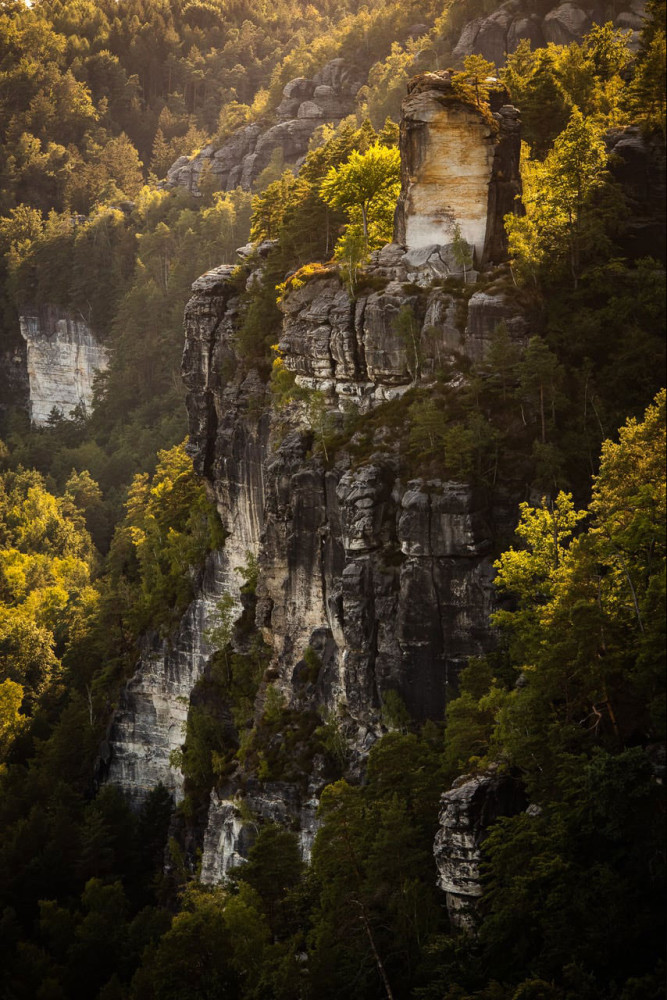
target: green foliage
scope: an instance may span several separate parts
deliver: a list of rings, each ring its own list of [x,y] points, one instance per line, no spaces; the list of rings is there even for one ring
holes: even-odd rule
[[[487,60],[479,54],[471,54],[464,59],[464,70],[452,76],[452,84],[456,92],[466,100],[488,113],[489,98],[492,92],[502,89],[502,86],[497,79],[497,71],[494,63]]]
[[[525,159],[528,216],[515,224],[516,277],[534,282],[530,340],[521,344],[501,323],[482,362],[455,359],[454,381],[435,331],[420,331],[419,304],[398,319],[414,377],[435,374],[430,387],[332,426],[324,399],[295,389],[293,376],[278,363],[271,383],[279,401],[295,400],[309,416],[315,444],[327,462],[346,448],[345,461],[364,462],[389,435],[397,442],[401,476],[471,479],[500,494],[510,469],[513,482],[549,493],[542,506],[524,509],[519,546],[500,558],[502,650],[462,671],[458,698],[449,700],[445,748],[437,725],[418,731],[393,692],[385,693],[385,721],[394,727],[370,749],[365,781],[356,788],[341,781],[322,794],[321,827],[308,874],[292,832],[265,826],[228,890],[186,889],[192,860],[173,839],[162,875],[171,803],[162,789],[133,817],[112,788],[91,798],[91,763],[103,738],[118,685],[136,664],[137,638],[156,624],[166,636],[190,595],[192,567],[223,540],[178,441],[184,436],[182,392],[178,387],[183,308],[191,282],[251,238],[276,240],[262,279],[243,294],[239,347],[245,364],[265,367],[270,344],[279,338],[274,289],[328,273],[322,265],[334,252],[355,296],[367,250],[391,238],[391,202],[384,187],[355,203],[350,172],[336,205],[320,196],[328,177],[341,178],[354,162],[395,159],[396,128],[385,125],[379,136],[369,122],[322,127],[298,178],[275,159],[258,193],[217,192],[210,171],[201,183],[202,198],[141,187],[216,133],[225,135],[277,105],[285,82],[341,54],[371,72],[360,97],[375,128],[396,111],[412,69],[445,66],[465,21],[494,12],[494,2],[9,3],[0,12],[0,262],[4,330],[16,326],[16,306],[54,304],[82,315],[112,348],[112,367],[99,381],[92,418],[54,419],[41,431],[10,418],[2,432],[0,681],[0,884],[2,884],[2,995],[76,1000],[236,995],[243,1000],[421,995],[486,1000],[659,997],[663,978],[656,966],[662,909],[660,803],[650,764],[664,716],[664,398],[607,444],[586,521],[564,491],[573,485],[581,499],[601,440],[657,390],[665,272],[652,260],[632,265],[609,260],[622,209],[605,176],[604,129],[631,121],[664,129],[664,2],[648,3],[648,20],[634,72],[621,35],[609,26],[596,28],[582,44],[512,54],[502,77],[520,107],[533,158]],[[262,718],[254,717],[269,654],[253,630],[257,568],[251,559],[243,573],[241,620],[232,629],[230,599],[223,600],[208,639],[217,650],[193,695],[180,763],[190,793],[180,822],[191,824],[214,785],[241,765],[249,780],[288,781],[305,791],[316,768],[329,779],[345,774],[349,721],[286,706],[269,686]],[[431,859],[440,790],[460,775],[492,762],[521,775],[541,810],[500,822],[488,838],[480,942],[459,939],[446,929]],[[456,81],[472,101],[485,104],[491,67],[477,56]],[[132,483],[104,574],[86,531],[106,547]],[[316,650],[305,649],[301,677],[317,685],[321,666]],[[467,289],[448,287],[461,315]]]
[[[40,703],[56,690],[60,679],[62,660],[72,645],[81,640],[97,607],[98,595],[92,584],[97,565],[91,540],[86,529],[82,510],[71,493],[59,499],[49,492],[39,473],[22,471],[0,474],[0,681],[2,693],[2,712],[0,756],[5,757],[12,742],[27,724],[27,718],[38,711]]]
[[[420,736],[395,732],[383,737],[370,752],[367,785],[358,789],[341,780],[325,788],[321,798],[320,813],[323,823],[313,847],[312,866],[319,890],[309,942],[311,973],[321,997],[386,995],[391,988],[395,995],[403,995],[414,972],[424,937],[438,930],[440,923],[426,861],[431,849],[438,782],[438,754],[426,731]]]
[[[619,213],[619,206],[607,205],[599,198],[606,181],[607,154],[599,126],[575,109],[566,128],[558,137],[543,163],[528,163],[524,176],[524,201],[526,212],[525,216],[509,215],[505,218],[510,253],[515,256],[522,272],[536,279],[544,273],[552,278],[559,266],[568,267],[575,289],[580,278],[583,266],[607,249],[605,226],[611,212]]]
[[[302,860],[296,835],[278,824],[268,824],[261,828],[253,845],[249,850],[247,861],[235,871],[235,877],[240,883],[251,887],[257,894],[262,904],[262,909],[273,933],[282,937],[299,929],[294,918],[300,915],[294,912],[300,882],[305,876],[305,866]]]
[[[580,44],[573,43],[568,46],[549,45],[532,51],[528,40],[523,40],[509,57],[501,77],[513,100],[521,110],[523,136],[537,159],[543,159],[575,110],[594,121],[599,131],[627,124],[625,75],[632,58],[627,46],[628,33],[614,29],[611,23],[594,26]]]
[[[403,733],[409,728],[411,721],[411,716],[403,700],[397,691],[390,689],[384,693],[382,700],[382,714],[384,723],[391,729],[397,729]]]
[[[393,215],[400,188],[400,158],[398,150],[376,143],[363,153],[354,150],[342,166],[330,168],[320,187],[321,196],[330,207],[343,209],[347,212],[350,223],[354,223],[356,214],[360,211],[364,241],[367,251],[378,248],[391,240],[393,229]]]
[[[201,564],[206,553],[222,544],[223,538],[217,514],[206,497],[203,485],[195,477],[183,444],[166,451],[159,452],[156,472],[151,480],[146,473],[135,477],[128,494],[126,519],[114,534],[109,557],[112,580],[118,581],[121,573],[125,575],[131,588],[127,600],[127,617],[136,636],[150,625],[167,631],[176,624],[192,594],[192,582],[187,569]]]

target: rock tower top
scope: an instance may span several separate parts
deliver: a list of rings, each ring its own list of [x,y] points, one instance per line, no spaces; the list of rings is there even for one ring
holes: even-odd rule
[[[461,98],[452,85],[450,72],[423,73],[408,84],[408,95],[403,103],[400,139],[402,170],[402,188],[395,219],[395,241],[412,249],[433,245],[453,244],[457,230],[474,250],[476,266],[480,267],[503,260],[506,250],[502,218],[509,212],[519,210],[521,189],[519,166],[520,152],[520,126],[518,110],[507,104],[492,115]]]

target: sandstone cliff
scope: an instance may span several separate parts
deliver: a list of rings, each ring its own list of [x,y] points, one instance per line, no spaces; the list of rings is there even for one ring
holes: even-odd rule
[[[89,408],[92,400],[95,373],[106,369],[108,362],[108,352],[95,336],[81,316],[74,316],[56,307],[46,306],[35,311],[24,310],[19,320],[21,333],[27,348],[26,362],[29,387],[29,409],[31,420],[36,425],[46,424],[53,409],[68,418],[76,407]]]
[[[470,930],[474,928],[476,906],[482,893],[480,866],[482,859],[481,846],[490,826],[501,816],[511,816],[523,810],[526,805],[525,793],[520,783],[510,776],[493,773],[485,773],[456,780],[451,790],[443,794],[439,821],[440,825],[435,841],[434,852],[438,875],[438,884],[445,894],[449,916],[454,925]]]
[[[380,427],[367,459],[357,462],[344,449],[328,462],[318,448],[304,402],[276,406],[264,380],[238,357],[236,333],[243,281],[235,268],[226,265],[199,278],[186,311],[186,343],[183,361],[194,466],[208,481],[228,537],[215,576],[189,610],[169,648],[155,648],[143,658],[125,694],[111,734],[110,778],[139,798],[160,779],[180,797],[179,777],[168,767],[169,751],[177,747],[187,708],[188,688],[206,668],[203,609],[211,596],[236,587],[233,571],[252,553],[259,559],[254,622],[272,651],[257,702],[260,715],[268,686],[280,692],[287,708],[338,720],[349,750],[348,765],[354,772],[383,730],[383,703],[390,692],[397,694],[416,718],[440,718],[460,666],[489,647],[488,617],[492,606],[491,563],[494,512],[486,495],[465,482],[404,477],[398,441]],[[393,324],[398,308],[409,299],[435,353],[482,358],[487,340],[503,316],[519,340],[527,328],[501,290],[492,286],[462,300],[432,285],[433,275],[449,273],[440,255],[412,258],[402,247],[391,246],[378,253],[370,272],[387,285],[352,298],[336,272],[325,273],[286,297],[280,344],[284,362],[305,388],[322,390],[334,416],[351,404],[369,411],[398,398],[414,384],[409,346],[396,335]],[[274,820],[296,826],[306,855],[315,832],[318,795],[327,779],[325,762],[314,760],[298,781],[262,780],[242,769],[213,789],[202,839],[204,880],[216,882],[247,849],[253,833],[246,823]],[[310,648],[320,665],[316,676],[305,679],[304,656]],[[410,297],[401,289],[406,277],[417,279]],[[242,278],[252,282],[252,265],[246,263]],[[419,379],[431,377],[426,363]],[[243,811],[237,797],[242,786]]]
[[[343,428],[353,415],[396,404],[417,385],[428,386],[442,364],[481,361],[497,325],[504,320],[511,337],[523,343],[528,326],[500,283],[486,282],[473,294],[464,284],[478,273],[465,269],[452,245],[456,223],[480,264],[502,257],[501,214],[518,193],[518,114],[506,106],[491,120],[453,96],[444,77],[437,74],[405,102],[412,130],[403,132],[404,184],[396,229],[412,232],[416,212],[439,214],[438,199],[446,205],[446,226],[426,225],[425,238],[388,245],[374,255],[361,286],[352,291],[336,268],[324,268],[289,289],[282,304],[282,329],[275,334],[284,368],[295,376],[295,395],[278,400],[264,376],[244,359],[237,340],[245,290],[254,284],[272,244],[242,252],[241,264],[218,267],[197,279],[187,310],[183,366],[194,468],[207,482],[225,529],[226,543],[171,643],[148,648],[125,692],[111,731],[109,777],[138,800],[160,779],[179,799],[183,783],[170,765],[170,752],[178,747],[194,682],[207,670],[206,626],[216,599],[226,592],[238,597],[238,576],[250,552],[259,567],[252,626],[268,645],[271,657],[258,691],[255,719],[258,725],[269,690],[279,694],[286,711],[335,722],[344,738],[348,773],[359,773],[369,748],[385,729],[384,703],[396,696],[416,719],[440,718],[462,664],[489,648],[493,538],[499,509],[492,495],[467,482],[410,473],[401,454],[401,439],[382,418],[362,456],[346,445],[329,455],[319,442],[309,400],[318,393],[330,424]],[[304,855],[315,833],[318,796],[329,777],[326,755],[318,752],[295,776],[259,775],[244,763],[213,788],[201,837],[204,880],[215,883],[246,850],[253,834],[246,820],[288,822],[299,830]],[[479,164],[473,190],[455,169],[433,166],[462,141],[459,160]],[[396,317],[409,311],[412,337],[401,335]]]
[[[493,116],[461,100],[453,88],[448,73],[426,73],[412,81],[402,109],[401,134],[402,191],[396,211],[395,240],[412,250],[431,245],[452,245],[457,233],[473,248],[475,261],[479,267],[504,260],[506,249],[502,219],[505,214],[518,210],[521,187],[519,167],[520,141],[519,114],[515,108],[504,104]]]

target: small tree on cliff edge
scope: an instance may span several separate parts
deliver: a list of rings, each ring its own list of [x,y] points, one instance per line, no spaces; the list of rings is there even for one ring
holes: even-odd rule
[[[454,75],[451,82],[457,91],[464,97],[481,108],[488,106],[491,91],[503,90],[503,85],[497,80],[497,72],[495,64],[478,54],[467,56],[464,62],[464,70]]]
[[[390,241],[392,234],[393,212],[400,189],[400,156],[397,149],[375,144],[364,153],[353,151],[346,162],[337,167],[331,167],[321,185],[320,194],[325,203],[331,207],[344,209],[353,222],[355,211],[360,209],[364,240],[369,249],[369,231],[373,223],[380,224],[377,228],[377,236],[381,243]]]

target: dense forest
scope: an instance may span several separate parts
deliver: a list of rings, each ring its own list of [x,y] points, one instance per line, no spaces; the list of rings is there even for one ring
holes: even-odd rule
[[[611,23],[596,26],[577,43],[534,48],[523,40],[499,67],[476,53],[458,61],[453,51],[465,25],[501,6],[492,0],[274,0],[0,0],[0,365],[17,349],[21,311],[50,305],[83,317],[109,351],[110,365],[97,376],[92,406],[32,427],[25,404],[9,393],[0,410],[0,993],[3,1000],[335,1000],[658,1000],[664,993],[665,516],[665,242],[636,239],[636,209],[609,154],[609,134],[630,127],[665,158],[665,2],[648,0],[638,45]],[[515,505],[494,538],[494,646],[463,668],[444,718],[416,720],[398,696],[382,703],[382,734],[359,763],[346,744],[345,726],[331,713],[285,705],[266,683],[271,652],[254,623],[258,567],[250,557],[243,573],[243,616],[234,624],[223,599],[210,641],[216,649],[191,701],[178,760],[187,793],[177,808],[160,785],[135,809],[95,768],[114,710],[150,635],[169,642],[202,580],[205,559],[225,545],[226,534],[206,485],[192,470],[180,370],[184,310],[194,279],[221,264],[236,265],[239,304],[234,378],[258,372],[273,414],[300,413],[316,462],[331,470],[342,455],[355,467],[370,457],[383,434],[397,442],[401,477],[460,480]],[[411,76],[452,66],[454,92],[490,119],[496,93],[521,110],[523,211],[506,218],[510,262],[466,284],[473,262],[464,240],[453,245],[464,276],[442,285],[465,302],[477,288],[502,288],[531,320],[523,349],[500,322],[484,359],[441,359],[434,342],[417,336],[414,310],[406,303],[395,323],[412,365],[409,392],[368,412],[329,413],[323,394],[298,385],[279,352],[282,301],[309,282],[335,270],[353,299],[375,282],[370,256],[391,241],[402,177],[398,146],[401,103]],[[163,182],[173,161],[224,141],[249,122],[271,125],[287,84],[340,57],[364,79],[353,115],[316,129],[299,170],[273,161],[250,189],[219,190],[205,174],[196,193]],[[293,828],[246,818],[253,832],[245,860],[219,885],[203,884],[198,867],[196,823],[212,792],[234,773],[255,781],[305,781],[316,756],[326,775],[311,858],[305,863]],[[470,929],[449,920],[433,861],[440,795],[468,778],[493,774],[518,782],[528,808],[495,821],[483,844],[483,894]],[[310,646],[303,655],[304,686],[322,669]]]

